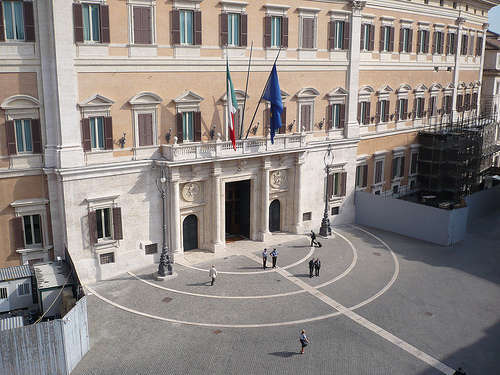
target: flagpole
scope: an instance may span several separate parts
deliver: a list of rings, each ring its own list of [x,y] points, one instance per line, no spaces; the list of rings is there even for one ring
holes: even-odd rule
[[[269,82],[271,75],[270,73],[269,75],[265,85],[258,102],[256,109],[254,113],[250,124],[247,130],[245,139],[247,139],[254,120],[261,102],[263,96]],[[281,45],[279,49],[273,65],[273,67],[276,63],[282,48]]]
[[[243,109],[241,124],[240,127],[239,138],[241,140],[244,127],[244,122],[246,105],[247,97],[248,86],[249,78],[251,63],[253,47],[253,41],[252,39],[250,54],[248,66],[247,76],[245,93]]]

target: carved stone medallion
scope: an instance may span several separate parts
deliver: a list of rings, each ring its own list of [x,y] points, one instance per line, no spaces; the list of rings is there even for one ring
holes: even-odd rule
[[[199,199],[201,191],[200,187],[198,183],[186,183],[183,188],[182,191],[182,196],[184,200],[188,202],[192,202]]]
[[[272,188],[276,189],[280,189],[286,187],[287,183],[287,174],[285,170],[279,170],[271,173],[270,180],[270,184]]]

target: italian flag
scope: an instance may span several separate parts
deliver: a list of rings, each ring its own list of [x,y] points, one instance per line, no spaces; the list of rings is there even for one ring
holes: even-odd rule
[[[230,75],[228,62],[226,62],[227,69],[226,71],[227,97],[228,115],[228,119],[230,138],[232,142],[234,150],[236,151],[235,136],[235,117],[237,114],[237,102],[236,97],[234,91],[234,87]]]

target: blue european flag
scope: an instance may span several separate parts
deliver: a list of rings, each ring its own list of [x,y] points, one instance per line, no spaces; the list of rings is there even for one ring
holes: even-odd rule
[[[271,143],[274,144],[274,139],[275,133],[281,126],[281,115],[283,111],[283,106],[281,98],[281,93],[278,78],[276,67],[274,63],[267,86],[262,97],[263,99],[267,100],[271,103],[270,118],[270,123]]]

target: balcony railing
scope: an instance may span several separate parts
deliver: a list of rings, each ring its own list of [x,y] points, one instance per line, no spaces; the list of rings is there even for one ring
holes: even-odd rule
[[[162,153],[165,158],[170,161],[200,160],[207,159],[228,158],[245,155],[269,153],[299,149],[306,146],[305,134],[292,134],[290,135],[276,135],[273,145],[269,138],[252,138],[244,140],[236,140],[236,152],[233,148],[232,141],[218,141],[203,143],[187,143],[168,145],[162,145]]]

